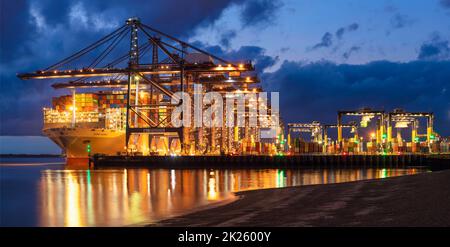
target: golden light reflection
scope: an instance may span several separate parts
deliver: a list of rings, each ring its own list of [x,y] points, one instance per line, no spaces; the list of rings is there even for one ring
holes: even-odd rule
[[[65,202],[67,210],[65,214],[64,226],[77,226],[81,225],[80,213],[81,213],[80,203],[79,186],[77,186],[77,182],[72,174],[67,174],[66,198]]]
[[[39,191],[40,225],[45,226],[118,226],[149,223],[177,214],[181,214],[189,211],[198,206],[233,196],[232,192],[265,188],[346,182],[363,179],[370,179],[420,173],[420,169],[314,169],[286,169],[220,170],[186,170],[149,169],[79,170],[47,170],[42,173]]]
[[[216,181],[214,177],[210,177],[208,183],[208,200],[216,200],[218,196],[216,189]]]

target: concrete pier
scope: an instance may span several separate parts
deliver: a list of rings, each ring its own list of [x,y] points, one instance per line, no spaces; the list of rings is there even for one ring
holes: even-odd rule
[[[286,156],[95,156],[91,158],[90,162],[95,168],[106,167],[138,167],[161,168],[277,168],[312,167],[316,168],[323,167],[337,167],[341,168],[370,167],[376,168],[393,167],[426,166],[438,170],[450,167],[450,160],[448,156],[438,155],[407,154],[401,155],[308,155]]]

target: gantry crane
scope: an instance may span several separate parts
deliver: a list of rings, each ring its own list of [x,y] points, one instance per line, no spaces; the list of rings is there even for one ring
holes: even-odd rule
[[[168,133],[174,133],[180,137],[182,151],[189,142],[189,128],[173,126],[170,120],[170,111],[183,101],[174,93],[179,92],[192,93],[193,83],[201,83],[215,90],[224,92],[248,87],[248,84],[258,82],[257,77],[247,72],[255,71],[251,61],[243,61],[239,63],[233,63],[218,57],[190,44],[142,23],[139,18],[134,17],[126,20],[125,24],[104,37],[74,54],[44,69],[28,73],[21,73],[17,75],[20,79],[69,79],[69,81],[53,83],[55,89],[65,88],[73,90],[74,95],[77,88],[108,87],[126,88],[127,92],[126,115],[126,147],[130,146],[130,137],[134,135],[141,135]],[[138,94],[143,91],[152,95],[157,93],[163,97],[156,99],[150,96],[151,104],[142,104]],[[111,56],[119,54],[117,51],[127,35],[129,43],[127,51],[119,56],[109,60]],[[158,114],[153,114],[163,108],[167,110],[163,118]],[[207,58],[207,62],[195,58],[199,56]],[[145,61],[144,57],[148,53],[151,57]],[[91,58],[90,62],[80,61]],[[170,99],[175,99],[179,103],[174,103]],[[100,50],[100,54],[92,54]]]
[[[343,111],[338,111],[337,123],[338,127],[338,142],[341,143],[342,141],[342,117],[345,116],[360,116],[368,119],[362,119],[364,123],[359,126],[364,127],[365,127],[368,121],[370,121],[372,117],[377,117],[376,128],[376,143],[377,145],[381,144],[382,140],[385,139],[385,124],[384,126],[385,118],[385,112],[380,110],[372,110],[368,108],[364,108],[359,110]]]
[[[422,118],[426,118],[427,120],[426,134],[427,142],[429,148],[431,143],[435,138],[435,134],[433,130],[433,126],[434,116],[432,112],[406,112],[400,109],[396,109],[388,114],[387,125],[387,138],[389,143],[393,142],[392,141],[392,122],[408,122],[412,124],[411,141],[414,142],[418,142],[418,128],[417,119]]]
[[[320,123],[316,121],[311,122],[313,123],[289,123],[287,124],[288,134],[288,147],[292,146],[291,145],[291,133],[294,132],[304,132],[311,133],[312,138],[313,136],[313,141],[318,143],[322,143],[322,127]]]
[[[324,150],[326,150],[326,148],[328,145],[328,129],[331,128],[338,128],[339,126],[338,124],[324,124],[323,127],[323,140]],[[347,124],[341,124],[340,127],[341,129],[344,128],[349,128],[354,135],[354,139],[355,141],[359,141],[358,136],[358,126],[356,122],[350,122]]]

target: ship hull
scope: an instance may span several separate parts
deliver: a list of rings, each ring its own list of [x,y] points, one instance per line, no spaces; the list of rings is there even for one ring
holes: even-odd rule
[[[67,158],[87,158],[89,155],[87,146],[90,145],[90,155],[97,154],[116,155],[124,151],[125,141],[125,131],[93,128],[53,128],[49,129],[44,129],[43,133],[64,150]]]

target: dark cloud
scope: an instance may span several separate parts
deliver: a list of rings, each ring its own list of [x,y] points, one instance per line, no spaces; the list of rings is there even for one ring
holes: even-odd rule
[[[393,16],[390,21],[391,27],[395,29],[399,29],[407,27],[412,25],[413,23],[414,25],[415,20],[410,17],[406,15],[398,14],[397,14]]]
[[[280,50],[281,53],[284,53],[290,50],[290,48],[288,47],[282,47]]]
[[[386,5],[384,9],[385,11],[390,13],[395,12],[399,9],[395,6],[391,4],[387,4],[389,5]]]
[[[31,33],[32,29],[26,23],[30,17],[26,11],[29,7],[28,1],[22,0],[17,1],[0,1],[0,25],[1,33],[0,37],[1,43],[1,51],[0,60],[2,64],[7,61],[13,58],[16,53],[20,50],[25,49],[22,47],[17,47],[17,43],[21,40],[31,39],[33,37]],[[13,23],[24,23],[20,25],[13,25]]]
[[[420,60],[450,60],[450,45],[448,40],[444,40],[438,35],[434,35],[434,37],[429,41],[422,44],[419,51],[418,58]]]
[[[244,26],[253,26],[263,24],[271,23],[274,21],[277,11],[282,7],[282,3],[278,0],[248,0],[242,5],[241,20]]]
[[[335,34],[337,38],[338,37],[340,40],[345,32],[345,29],[346,28],[342,27],[338,29]]]
[[[333,44],[333,36],[330,32],[326,32],[322,37],[320,42],[314,45],[311,49],[311,50],[315,50],[320,48],[324,48],[331,47]],[[359,27],[359,24],[355,23],[353,23],[347,26],[343,27],[342,27],[337,30],[336,29],[335,35],[338,40],[342,39],[345,33],[356,31]],[[335,51],[337,48],[336,46]]]
[[[235,30],[226,30],[228,31],[223,32],[220,37],[220,44],[225,47],[228,48],[229,48],[231,40],[235,38],[237,34]]]
[[[355,23],[352,23],[346,27],[342,27],[337,30],[335,34],[338,39],[342,39],[343,35],[347,32],[351,32],[357,30],[359,28],[359,24]]]
[[[345,51],[342,56],[345,59],[351,58],[350,57],[353,53],[357,52],[362,48],[359,46],[354,46],[350,47],[347,51]]]
[[[312,47],[312,51],[313,50],[325,47],[329,47],[333,44],[332,39],[333,35],[331,33],[327,32],[322,36],[322,37],[320,42],[316,44]]]
[[[445,8],[450,8],[450,0],[440,0],[440,4]]]
[[[359,24],[355,23],[352,24],[347,27],[348,32],[349,31],[354,31],[358,29],[359,28]]]
[[[279,57],[278,56],[274,57],[265,55],[261,55],[257,57],[255,65],[255,68],[257,72],[261,72],[268,68],[272,67],[279,59]]]
[[[102,1],[98,0],[62,0],[58,1],[44,0],[16,0],[12,1],[0,1],[1,54],[0,59],[0,89],[2,93],[0,100],[1,135],[39,135],[42,122],[42,106],[50,104],[52,95],[68,93],[61,91],[54,92],[49,86],[51,82],[41,80],[37,81],[21,81],[15,77],[17,72],[32,71],[46,67],[91,43],[123,24],[126,19],[132,16],[137,16],[141,18],[142,22],[182,39],[187,39],[196,28],[209,25],[220,17],[224,9],[234,4],[242,4],[244,0],[199,0],[185,1],[169,0],[158,2],[143,0],[136,0],[132,2],[121,0]]]
[[[232,4],[241,4],[243,0],[219,0],[215,1],[203,0],[183,1],[169,0],[156,3],[144,0],[138,0],[131,2],[120,0],[101,1],[97,0],[62,0],[58,1],[46,0],[16,0],[14,1],[0,1],[1,6],[0,22],[2,33],[1,39],[2,59],[9,61],[25,56],[32,57],[36,52],[33,45],[34,39],[42,39],[47,38],[47,47],[40,47],[40,49],[49,51],[70,52],[80,48],[79,44],[87,44],[95,39],[121,25],[128,17],[137,16],[144,22],[168,33],[180,37],[185,37],[191,34],[193,29],[199,26],[209,24],[218,18],[224,9]],[[40,55],[38,61],[46,62]],[[64,39],[64,45],[59,44]],[[55,48],[55,44],[61,46]],[[55,56],[49,59],[54,60]],[[63,50],[57,48],[65,48]]]
[[[357,109],[363,107],[370,107],[374,109],[380,109],[391,110],[395,108],[401,108],[412,111],[431,111],[435,113],[436,119],[435,127],[438,133],[449,135],[450,113],[450,61],[433,62],[417,61],[406,63],[397,63],[385,61],[374,62],[362,65],[337,64],[329,62],[306,63],[285,61],[278,70],[272,73],[263,73],[262,78],[266,90],[280,92],[280,105],[281,113],[285,122],[307,122],[317,120],[326,123],[334,123],[336,119],[336,111],[343,109]]]
[[[254,62],[256,71],[259,73],[272,66],[278,61],[278,57],[274,57],[266,55],[265,52],[266,52],[264,48],[259,47],[255,46],[241,46],[238,50],[234,50],[226,53],[223,56],[230,59],[235,60],[240,60],[244,59],[251,60]]]
[[[217,45],[213,46],[207,46],[201,42],[197,41],[193,43],[198,47],[202,48],[211,53],[215,55],[230,61],[235,62],[242,62],[246,60],[251,60],[255,66],[255,70],[259,73],[263,72],[266,68],[270,68],[277,62],[279,58],[266,55],[266,51],[264,48],[256,46],[242,46],[236,50],[225,50],[220,46]]]

